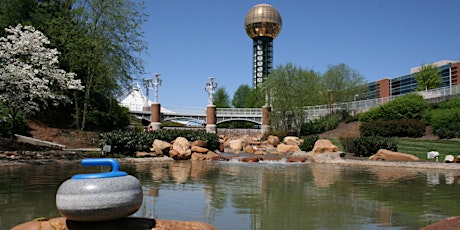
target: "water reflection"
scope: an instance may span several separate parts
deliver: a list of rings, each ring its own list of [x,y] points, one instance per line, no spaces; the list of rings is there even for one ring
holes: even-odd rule
[[[402,169],[391,167],[380,167],[322,164],[243,163],[231,162],[173,161],[174,162],[121,163],[121,169],[138,178],[143,186],[144,200],[142,207],[135,215],[140,217],[206,221],[221,229],[396,229],[417,229],[447,217],[460,215],[460,206],[457,201],[460,172],[454,171],[411,169]],[[41,216],[52,217],[58,215],[54,203],[55,193],[59,184],[74,174],[91,170],[75,164],[67,165],[50,165],[0,168],[0,229],[7,229],[12,226]]]

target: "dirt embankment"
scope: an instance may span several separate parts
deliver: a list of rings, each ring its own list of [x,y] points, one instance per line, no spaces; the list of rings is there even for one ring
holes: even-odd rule
[[[93,148],[98,147],[99,138],[97,132],[90,132],[71,129],[59,129],[46,126],[37,122],[30,122],[29,124],[31,136],[38,139],[52,142],[64,145],[69,149],[80,148]],[[359,128],[362,123],[358,121],[347,123],[341,122],[336,129],[324,132],[319,135],[320,138],[338,138],[341,136],[359,136],[360,134]],[[25,148],[28,146],[21,146],[5,139],[0,145],[0,149],[8,149],[8,146],[13,147],[18,150],[29,150]],[[428,126],[424,136],[416,139],[431,140],[435,140],[439,139],[438,137],[433,135],[431,131],[431,127]]]
[[[99,137],[98,139],[99,134],[96,132],[90,132],[71,129],[61,129],[49,127],[45,125],[41,124],[37,122],[29,122],[30,133],[31,137],[45,141],[53,142],[58,144],[65,145],[67,149],[84,148],[93,148],[98,147]],[[0,149],[9,150],[39,150],[41,149],[34,149],[40,147],[33,147],[29,145],[21,143],[17,143],[7,138],[3,138],[0,145]]]

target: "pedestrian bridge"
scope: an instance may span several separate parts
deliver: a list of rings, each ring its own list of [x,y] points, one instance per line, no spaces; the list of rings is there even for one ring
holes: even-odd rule
[[[325,105],[309,106],[304,106],[305,121],[312,120],[319,117],[342,110],[346,110],[352,115],[361,113],[373,108],[381,105],[399,96],[356,101],[343,103],[337,103]],[[206,108],[169,107],[165,108],[161,106],[161,121],[173,121],[181,123],[185,125],[197,126],[206,124]],[[216,124],[234,121],[248,121],[262,126],[262,108],[216,108]],[[426,91],[416,92],[423,96],[428,102],[440,102],[452,98],[456,98],[460,96],[460,85],[455,85],[457,86],[440,88]],[[143,104],[123,104],[130,109],[130,113],[145,120],[150,121],[150,117],[151,113],[150,109],[144,110]],[[277,112],[276,109],[271,113]]]
[[[206,124],[206,108],[198,108],[176,107],[170,107],[162,109],[161,114],[161,121],[172,121],[181,123],[193,126]],[[260,125],[262,124],[262,108],[216,108],[216,114],[217,124],[234,121],[246,121],[254,123]],[[145,119],[149,120],[150,118],[151,111],[131,110],[130,112]]]

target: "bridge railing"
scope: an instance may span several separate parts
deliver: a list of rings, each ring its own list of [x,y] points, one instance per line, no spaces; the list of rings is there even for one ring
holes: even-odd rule
[[[309,119],[310,119],[326,115],[332,112],[346,109],[347,110],[354,114],[364,112],[372,108],[376,107],[394,99],[395,98],[402,95],[398,95],[389,97],[355,101],[343,103],[338,103],[303,107]],[[446,87],[423,91],[418,91],[417,93],[423,96],[427,101],[434,102],[439,102],[451,98],[460,96],[460,84]],[[216,112],[218,116],[237,117],[262,117],[262,108],[217,108]],[[166,107],[162,109],[162,113],[168,115],[175,115],[202,116],[206,116],[206,108],[198,107]],[[142,105],[137,105],[134,110],[142,111]],[[273,111],[277,111],[275,107]],[[135,105],[128,105],[131,107]]]
[[[177,114],[188,115],[201,116],[205,116],[206,114],[206,108],[198,107],[164,107],[163,115],[164,114],[168,114],[172,115]]]
[[[261,117],[262,115],[262,109],[260,108],[217,108],[216,110],[216,114],[222,116],[248,116]]]

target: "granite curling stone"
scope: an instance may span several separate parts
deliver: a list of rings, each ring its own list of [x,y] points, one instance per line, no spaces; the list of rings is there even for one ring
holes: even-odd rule
[[[143,195],[142,188],[139,181],[134,177],[122,171],[119,171],[119,164],[115,159],[107,158],[83,159],[81,163],[84,166],[112,166],[112,172],[85,174],[78,174],[62,183],[59,187],[56,196],[56,205],[61,215],[70,220],[87,222],[112,220],[128,216],[136,212],[141,206],[143,199]]]

